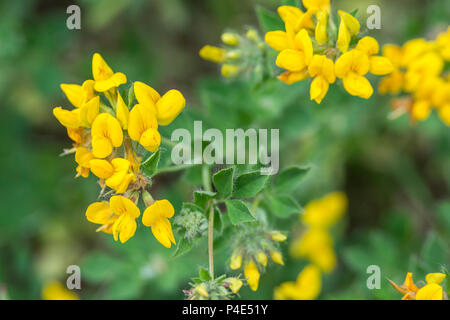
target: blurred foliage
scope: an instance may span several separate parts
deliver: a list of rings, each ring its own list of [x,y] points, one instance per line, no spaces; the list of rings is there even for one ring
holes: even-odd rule
[[[436,117],[413,127],[405,117],[388,121],[389,103],[387,98],[375,95],[368,101],[346,95],[343,88],[333,87],[320,106],[308,100],[308,84],[300,83],[288,87],[276,79],[268,80],[260,85],[220,79],[216,67],[201,60],[197,52],[204,43],[217,43],[222,31],[228,28],[243,30],[246,25],[258,26],[256,10],[274,10],[281,2],[274,0],[232,1],[132,0],[106,1],[81,0],[82,30],[66,29],[66,9],[70,1],[42,1],[24,0],[0,2],[0,166],[3,170],[0,182],[0,285],[5,283],[10,299],[39,299],[43,283],[50,280],[65,281],[67,265],[80,264],[82,272],[81,298],[114,299],[181,299],[190,278],[196,275],[198,266],[207,267],[206,239],[186,255],[172,259],[175,249],[168,250],[159,245],[148,230],[140,227],[135,237],[124,246],[96,232],[83,216],[87,205],[95,200],[97,189],[94,181],[74,180],[75,166],[71,157],[57,158],[63,147],[70,145],[65,132],[51,114],[52,107],[66,103],[59,83],[81,83],[90,71],[90,60],[94,52],[101,52],[113,68],[124,72],[132,79],[144,81],[164,91],[176,87],[187,97],[188,107],[167,131],[181,126],[192,130],[193,120],[202,118],[207,127],[226,128],[279,128],[281,145],[280,158],[282,167],[297,164],[310,165],[311,169],[294,196],[301,205],[330,191],[343,190],[349,197],[349,213],[343,223],[336,228],[338,267],[331,275],[325,276],[321,299],[400,298],[384,278],[401,283],[407,271],[414,272],[419,280],[428,272],[438,272],[443,265],[450,266],[450,132]],[[371,31],[380,43],[402,43],[409,38],[433,35],[447,26],[450,16],[450,1],[396,1],[378,0],[377,4],[382,8],[382,29]],[[172,201],[178,214],[182,202],[192,200],[192,191],[201,184],[195,167],[183,172],[159,174],[152,188]],[[247,286],[240,291],[241,297],[252,299],[272,299],[274,287],[283,281],[293,280],[305,264],[288,258],[286,246],[282,246],[286,266],[271,266],[261,278],[260,289],[252,293]],[[231,248],[216,242],[216,274],[229,273],[228,264]],[[382,289],[368,290],[366,267],[372,264],[380,265],[382,273]],[[349,11],[359,7],[358,18],[366,20],[366,7],[374,1],[333,1],[333,5]],[[290,231],[292,219],[272,219],[276,229]],[[167,148],[161,153],[161,163],[168,163],[170,153]]]

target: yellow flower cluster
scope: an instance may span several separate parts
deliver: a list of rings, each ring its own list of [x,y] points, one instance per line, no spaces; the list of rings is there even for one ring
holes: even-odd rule
[[[442,121],[448,126],[450,126],[450,75],[445,70],[445,63],[450,62],[450,26],[446,31],[441,33],[432,41],[428,41],[422,38],[410,40],[400,47],[392,44],[388,44],[383,47],[383,56],[391,60],[394,70],[390,75],[382,79],[379,85],[379,92],[382,94],[399,94],[404,93],[408,96],[393,100],[392,104],[394,108],[394,115],[398,115],[409,112],[412,121],[422,121],[428,118],[433,108],[436,109]]]
[[[255,292],[258,288],[261,271],[267,266],[269,255],[274,263],[284,265],[283,257],[280,251],[273,249],[262,249],[262,247],[272,247],[268,242],[284,242],[287,238],[285,235],[276,231],[274,232],[268,233],[266,239],[267,245],[263,244],[257,249],[250,252],[248,250],[240,249],[235,250],[231,256],[230,267],[233,271],[239,269],[244,265],[244,275],[251,290]]]
[[[99,182],[102,187],[102,194],[107,187],[111,189],[106,195],[112,195],[108,201],[95,202],[88,207],[86,214],[88,221],[102,225],[96,230],[114,235],[114,240],[124,243],[134,235],[137,227],[136,219],[141,215],[137,204],[141,194],[147,207],[144,211],[142,221],[145,226],[151,227],[155,238],[166,247],[170,247],[175,242],[169,220],[174,215],[174,209],[168,200],[154,201],[146,189],[150,179],[140,170],[141,157],[138,156],[138,148],[142,147],[151,152],[155,152],[160,147],[161,139],[157,126],[170,124],[185,107],[185,99],[178,90],[170,90],[162,96],[151,87],[141,82],[133,82],[133,93],[138,102],[131,108],[134,98],[130,99],[128,106],[117,88],[128,81],[122,72],[114,72],[97,52],[92,59],[92,71],[93,79],[86,80],[82,85],[72,84],[62,84],[61,88],[75,109],[68,110],[57,107],[53,109],[53,113],[60,123],[67,128],[68,135],[73,141],[73,148],[65,153],[75,153],[76,168],[77,176],[88,177],[91,172],[99,178]],[[103,101],[100,95],[105,96]]]
[[[414,284],[413,277],[412,273],[408,272],[405,279],[404,283],[400,286],[389,280],[394,289],[403,294],[402,300],[439,300],[448,299],[447,295],[443,289],[441,284],[446,277],[446,275],[442,273],[430,273],[426,275],[426,284],[419,288]]]
[[[367,36],[359,39],[360,25],[358,20],[349,13],[339,10],[340,24],[336,38],[334,23],[330,13],[330,0],[303,0],[303,5],[307,9],[304,13],[300,8],[289,6],[279,6],[278,12],[285,25],[285,31],[271,31],[265,34],[265,40],[269,46],[279,52],[276,61],[276,66],[288,70],[277,77],[288,85],[309,78],[313,79],[310,86],[310,99],[320,104],[328,91],[329,85],[335,82],[336,78],[342,79],[344,88],[349,94],[367,99],[373,94],[373,88],[365,76],[369,72],[376,75],[385,75],[392,72],[393,67],[389,59],[377,55],[379,51],[379,44],[374,38]],[[358,41],[353,45],[353,39]]]
[[[302,223],[306,228],[299,237],[295,238],[290,247],[290,253],[292,257],[306,259],[310,261],[311,265],[307,267],[300,273],[296,282],[287,282],[283,283],[274,291],[275,299],[315,299],[320,292],[321,282],[321,272],[327,273],[330,272],[335,268],[337,259],[333,247],[333,239],[329,231],[330,227],[338,222],[346,212],[348,200],[345,194],[341,192],[332,192],[319,199],[313,200],[305,206],[305,211],[300,217]]]
[[[244,36],[233,32],[226,32],[221,35],[221,38],[223,45],[222,47],[207,45],[203,46],[199,52],[200,57],[206,60],[216,63],[221,64],[221,74],[227,78],[235,77],[245,72],[252,72],[256,74],[262,75],[261,58],[262,60],[262,49],[264,49],[264,43],[255,29],[249,29]]]

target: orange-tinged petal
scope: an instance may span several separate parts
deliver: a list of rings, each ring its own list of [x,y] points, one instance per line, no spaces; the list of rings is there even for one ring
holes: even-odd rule
[[[298,72],[293,72],[289,71],[285,72],[278,76],[278,79],[285,83],[289,85],[305,79],[308,77],[308,72],[306,70]]]

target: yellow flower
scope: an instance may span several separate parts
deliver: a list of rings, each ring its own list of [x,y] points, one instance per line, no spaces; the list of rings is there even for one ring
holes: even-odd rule
[[[101,179],[105,179],[105,184],[109,187],[113,189],[118,193],[124,193],[128,188],[129,183],[136,179],[134,174],[130,172],[131,166],[130,161],[125,159],[119,158],[115,158],[109,163],[108,161],[101,159],[94,159],[90,161],[90,166],[91,170],[95,175]]]
[[[75,160],[78,165],[77,169],[76,167],[77,176],[81,176],[85,178],[89,177],[90,167],[90,162],[94,157],[93,153],[89,151],[84,147],[79,147],[77,148],[76,149],[75,156]]]
[[[61,84],[60,86],[62,90],[65,94],[68,100],[77,108],[81,108],[86,102],[90,100],[95,96],[94,89],[94,80],[85,80],[82,85],[70,84]]]
[[[369,81],[364,76],[370,69],[369,57],[363,52],[359,50],[351,50],[339,57],[335,65],[335,73],[336,77],[343,79],[343,84],[346,91],[352,95],[367,99],[372,95],[373,89]]]
[[[278,251],[271,251],[270,254],[273,261],[278,264],[283,265],[284,265],[284,263],[281,253]]]
[[[379,45],[377,41],[372,37],[366,36],[359,40],[357,45],[355,49],[359,50],[367,54],[369,58],[370,67],[369,71],[373,74],[378,75],[385,75],[391,73],[394,69],[392,62],[388,58],[381,56],[375,56],[379,51]]]
[[[231,269],[234,270],[239,269],[241,267],[242,263],[242,255],[236,252],[233,252],[231,259],[230,266]]]
[[[408,272],[403,285],[399,286],[393,282],[394,281],[389,280],[394,289],[400,293],[404,294],[402,300],[443,300],[443,288],[439,285],[444,279],[446,277],[445,274],[439,273],[431,273],[427,274],[426,278],[427,284],[419,289],[413,282],[412,273]]]
[[[119,217],[115,221],[112,226],[112,231],[115,242],[119,239],[121,243],[124,243],[132,237],[135,233],[137,226],[136,219],[141,215],[139,209],[134,202],[129,199],[119,195],[110,198],[109,204],[112,212]]]
[[[321,288],[321,274],[319,268],[314,265],[308,265],[301,271],[297,278],[295,282],[291,281],[282,283],[279,287],[275,288],[274,293],[274,299],[279,300],[286,300],[290,299],[295,300],[312,300],[317,298],[320,292]]]
[[[308,67],[309,76],[314,77],[314,79],[311,84],[310,89],[310,99],[315,101],[320,104],[322,100],[325,96],[327,92],[329,87],[329,83],[334,83],[335,79],[334,66],[333,61],[324,55],[314,55],[310,64]]]
[[[439,285],[435,283],[431,283],[427,284],[423,287],[419,289],[416,295],[416,300],[443,300],[443,288]]]
[[[287,239],[286,235],[283,234],[279,232],[274,232],[276,233],[273,233],[271,237],[272,239],[273,240],[278,242],[282,242],[286,240]]]
[[[165,126],[171,123],[181,112],[185,106],[185,99],[181,93],[177,90],[172,89],[167,92],[161,97],[157,91],[151,87],[141,82],[134,82],[134,91],[139,104],[143,105],[149,109],[156,116],[158,124]]]
[[[62,109],[61,107],[57,107],[52,110],[54,115],[62,125],[68,128],[75,129],[80,127],[84,127],[89,128],[99,113],[100,99],[99,95],[94,97],[80,107],[71,111]]]
[[[229,287],[230,289],[233,293],[237,293],[239,291],[243,284],[243,281],[237,278],[231,277],[229,278],[228,278],[225,280],[229,283]]]
[[[99,92],[105,92],[109,90],[117,87],[127,82],[126,76],[120,72],[114,73],[112,69],[108,65],[99,53],[94,53],[92,60],[92,72],[94,80],[95,80],[94,89]]]
[[[360,24],[358,20],[350,14],[341,10],[337,10],[341,20],[340,22],[337,41],[337,45],[340,51],[344,53],[347,52],[352,36],[354,36],[359,33],[360,28]]]
[[[318,15],[318,19],[317,24],[315,30],[315,38],[317,43],[320,44],[326,43],[328,40],[327,32],[328,12],[326,11],[321,11]]]
[[[95,231],[102,231],[109,234],[112,234],[112,227],[114,223],[117,219],[119,215],[115,215],[110,206],[108,202],[95,202],[90,205],[89,206],[86,211],[86,217],[88,221],[97,224],[102,225]]]
[[[278,79],[285,83],[289,85],[305,79],[308,77],[308,73],[306,68],[304,71],[300,72],[291,72],[289,71],[285,72],[278,76]]]
[[[85,129],[83,128],[67,128],[67,133],[70,139],[75,142],[75,146],[82,144],[85,138]]]
[[[79,299],[78,295],[69,290],[60,283],[58,282],[50,282],[45,284],[43,289],[42,290],[42,299],[45,300],[79,300]]]
[[[221,37],[222,42],[226,44],[231,46],[235,46],[239,44],[239,37],[235,34],[230,32],[226,32],[222,34]]]
[[[256,265],[252,259],[245,267],[244,270],[244,275],[247,280],[248,285],[249,283],[250,289],[255,292],[258,288],[260,274]]]
[[[208,292],[205,284],[203,283],[200,284],[195,287],[195,289],[197,292],[199,294],[204,297],[209,297],[209,293]]]
[[[199,53],[200,57],[206,60],[211,61],[216,63],[220,63],[224,62],[226,54],[225,50],[221,48],[209,45],[205,45],[200,51]]]
[[[118,120],[109,113],[102,113],[96,117],[92,125],[91,133],[92,137],[92,143],[93,153],[95,157],[100,158],[104,158],[108,156],[112,153],[114,147],[121,147],[123,140],[123,132],[120,124]]]
[[[295,49],[286,49],[280,52],[276,60],[276,65],[281,68],[286,69],[293,72],[300,72],[306,69],[310,62],[313,56],[313,49],[312,42],[306,30],[302,28],[295,37]]]
[[[343,216],[347,209],[348,201],[345,193],[341,192],[333,192],[324,196],[323,198],[311,201],[305,206],[305,211],[300,217],[303,222],[307,225],[311,227],[315,227],[326,228],[334,224]]]
[[[285,24],[289,34],[288,28],[292,28],[293,33],[296,33],[303,28],[311,30],[315,29],[314,28],[314,24],[312,20],[310,11],[305,13],[297,7],[284,5],[277,8],[278,13],[281,18]]]
[[[152,108],[146,105],[136,104],[130,112],[129,116],[128,127],[128,133],[131,139],[139,142],[143,147],[152,152],[156,151],[160,145],[161,139],[160,135],[157,129],[158,127],[158,122],[155,114]]]
[[[148,227],[151,227],[152,232],[155,237],[161,244],[167,248],[171,248],[171,243],[176,244],[172,231],[172,228],[168,218],[171,218],[174,214],[174,209],[170,202],[164,199],[156,201],[145,210],[142,219],[143,224]]]
[[[330,0],[303,0],[302,2],[305,8],[312,12],[313,13],[321,13],[322,11],[326,11],[328,12],[330,8]]]
[[[257,254],[256,259],[258,262],[259,263],[263,266],[267,266],[268,259],[267,258],[266,254],[263,252],[261,251]]]
[[[236,76],[239,72],[239,67],[235,65],[229,64],[223,64],[221,68],[221,73],[224,77],[228,78]]]
[[[163,126],[168,125],[181,113],[185,106],[185,99],[183,95],[177,90],[172,89],[165,93],[161,98],[156,104],[157,114],[158,123]]]

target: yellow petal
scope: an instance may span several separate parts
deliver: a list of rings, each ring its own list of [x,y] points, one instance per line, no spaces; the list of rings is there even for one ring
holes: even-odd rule
[[[241,267],[242,263],[242,255],[236,252],[233,252],[232,257],[231,255],[230,268],[233,270],[239,269]]]
[[[273,261],[274,262],[281,265],[284,265],[284,263],[281,253],[277,251],[274,251],[270,252],[271,257]]]
[[[429,101],[425,100],[417,100],[419,101],[415,101],[412,108],[411,113],[412,118],[418,121],[422,121],[427,119],[431,112],[431,107]]]
[[[92,173],[94,173],[98,178],[102,179],[106,179],[110,177],[114,172],[114,168],[113,167],[108,161],[101,159],[92,159],[94,160],[90,160],[90,166]]]
[[[130,216],[130,217],[135,218],[139,217],[140,213],[139,209],[134,202],[133,202],[129,199],[123,196],[118,195],[116,196],[112,196],[109,203],[111,208],[115,214],[120,215],[125,213]]]
[[[227,282],[229,282],[229,286],[230,290],[234,293],[237,293],[239,291],[243,284],[243,281],[239,279],[235,278],[229,278],[228,277]]]
[[[200,51],[199,54],[201,58],[217,63],[222,63],[225,59],[225,57],[226,53],[224,49],[209,45],[205,45]]]
[[[154,224],[163,218],[171,218],[174,214],[174,209],[171,203],[168,200],[164,199],[162,200],[157,200],[151,205],[145,209],[142,219],[143,224],[148,227],[152,226]]]
[[[287,236],[279,232],[275,232],[277,233],[272,234],[271,239],[272,237],[272,240],[279,242],[284,242],[287,238]]]
[[[304,54],[301,52],[296,50],[290,49],[286,49],[279,53],[279,54],[276,60],[276,65],[281,68],[286,69],[290,71],[301,71],[306,67],[305,58]]]
[[[139,142],[143,133],[150,128],[157,129],[158,125],[157,119],[156,117],[155,110],[150,107],[146,105],[136,104],[132,109],[129,114],[128,131],[128,135],[129,133],[131,139]]]
[[[321,274],[320,270],[317,266],[311,265],[307,265],[298,276],[296,281],[296,285],[298,289],[299,293],[298,299],[307,300],[316,299],[320,292],[321,288]]]
[[[327,32],[328,12],[326,11],[322,11],[318,16],[318,21],[315,30],[315,38],[318,44],[322,44],[327,42],[328,40]]]
[[[359,32],[360,28],[360,24],[358,20],[350,14],[344,11],[340,10],[338,10],[338,13],[341,19],[341,21],[343,21],[346,27],[352,36],[357,34]]]
[[[156,223],[152,225],[151,229],[153,234],[158,241],[159,242],[164,246],[167,248],[171,248],[171,240],[173,240],[173,234],[171,228],[170,223],[167,219],[163,218],[164,219],[159,219]]]
[[[426,282],[428,283],[432,283],[441,284],[446,277],[447,276],[443,273],[430,273],[426,275]]]
[[[71,104],[77,108],[79,108],[83,105],[84,101],[84,91],[82,87],[82,86],[74,84],[61,84],[60,86],[62,90],[65,94],[67,98],[71,103]]]
[[[323,76],[317,76],[319,77],[315,77],[311,84],[310,89],[310,98],[311,100],[315,100],[319,105],[325,96],[328,90],[329,86],[328,82],[327,82]]]
[[[289,85],[305,79],[308,77],[308,71],[307,73],[305,69],[304,71],[298,72],[293,72],[289,71],[285,72],[278,76],[278,79],[285,83]]]
[[[129,110],[123,99],[119,92],[117,96],[118,96],[116,110],[116,117],[123,129],[126,130],[128,126]]]
[[[444,123],[448,126],[450,126],[450,103],[439,108],[438,111],[439,116]]]
[[[270,31],[265,34],[265,40],[268,45],[274,49],[278,51],[282,51],[289,48],[289,43],[287,33],[283,31]]]
[[[391,73],[394,69],[392,64],[390,60],[384,57],[378,56],[374,56],[370,58],[370,71],[372,74],[379,75],[385,75]]]
[[[266,266],[268,261],[267,255],[263,252],[259,252],[256,257],[256,259],[261,265]]]
[[[339,49],[342,53],[347,53],[351,38],[351,35],[345,24],[343,20],[342,19],[339,26],[338,35],[338,36],[336,44]]]
[[[57,107],[53,109],[53,114],[61,124],[67,128],[70,128],[75,129],[81,127],[80,111],[79,109],[71,110],[71,111],[63,109],[61,107]]]
[[[92,72],[94,80],[97,81],[105,80],[109,78],[113,75],[113,71],[112,70],[105,61],[99,53],[95,53],[93,56],[92,61]]]
[[[285,6],[279,6],[277,9],[278,13],[283,21],[286,23],[289,23],[293,25],[296,25],[298,21],[303,15],[303,11],[298,8],[297,7],[284,5]]]
[[[93,122],[99,113],[100,100],[100,96],[96,96],[83,105],[79,110],[80,110],[80,117],[81,121],[85,127],[91,127]]]
[[[228,64],[223,64],[221,68],[221,73],[224,77],[229,78],[237,76],[240,70],[241,69],[237,66],[232,64],[230,64],[226,63]]]
[[[123,132],[120,124],[118,120],[109,113],[102,113],[96,117],[92,125],[91,133],[92,137],[92,142],[93,152],[96,158],[104,158],[110,155],[113,147],[118,147],[122,145],[123,139]]]
[[[95,202],[90,205],[89,206],[86,211],[86,217],[88,221],[97,224],[104,224],[108,223],[113,213],[109,206],[110,205],[106,202]]]
[[[308,34],[308,32],[304,29],[303,29],[299,31],[295,37],[294,41],[297,49],[302,51],[304,55],[304,61],[307,66],[310,62],[313,56],[313,47],[311,39]],[[290,71],[294,71],[296,70],[292,70]]]
[[[247,280],[248,285],[249,283],[250,289],[255,292],[258,288],[260,274],[256,265],[252,259],[246,266],[244,270],[244,275]]]
[[[373,94],[373,89],[369,81],[363,76],[357,74],[352,72],[346,76],[343,80],[344,87],[348,93],[354,96],[358,96],[362,98],[367,99]]]
[[[154,89],[148,85],[142,82],[138,81],[134,82],[134,93],[139,104],[141,104],[149,106],[155,105],[156,103],[160,98],[160,94]]]
[[[113,235],[115,240],[119,239],[121,243],[125,243],[127,241],[134,235],[137,228],[137,224],[134,218],[127,214],[123,214],[115,221],[112,227]]]
[[[443,300],[443,288],[439,285],[435,283],[430,283],[419,289],[416,295],[416,300]]]
[[[150,128],[143,132],[143,133],[140,138],[139,143],[150,152],[155,152],[159,147],[161,143],[161,137],[159,133],[156,129],[152,128]]]
[[[118,72],[114,74],[109,78],[105,80],[101,80],[95,81],[95,85],[94,86],[95,90],[99,92],[104,92],[117,87],[127,82],[127,80],[126,75],[120,72]]]
[[[185,108],[186,101],[184,97],[180,91],[172,89],[163,95],[160,100],[156,103],[157,115],[157,120],[160,125],[167,125],[171,123],[181,112]]]
[[[377,40],[372,37],[368,36],[366,36],[361,39],[357,42],[356,49],[357,49],[364,52],[365,53],[370,56],[377,54],[379,51],[379,45],[377,41]]]

